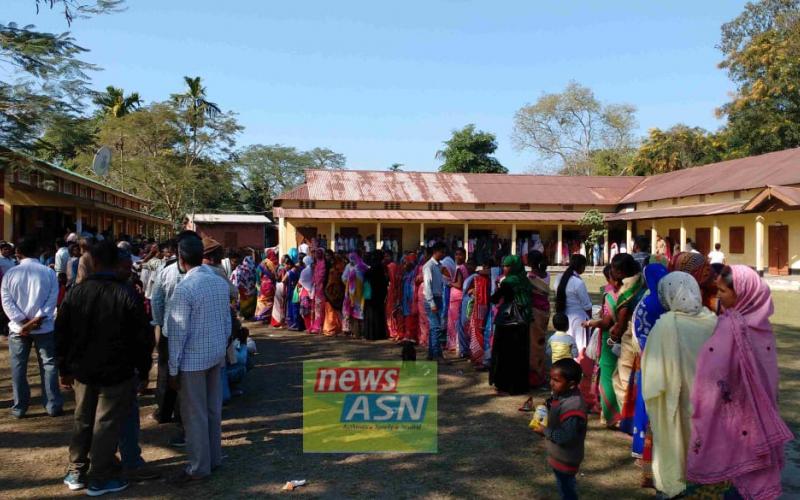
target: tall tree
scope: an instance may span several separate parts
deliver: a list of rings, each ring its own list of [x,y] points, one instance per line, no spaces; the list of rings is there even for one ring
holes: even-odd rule
[[[719,67],[726,69],[737,88],[732,100],[718,110],[719,116],[727,116],[728,122],[725,133],[730,149],[729,156],[746,156],[800,146],[800,37],[800,0],[763,0],[759,2],[747,4],[743,13],[722,27],[722,38],[720,47],[725,57]]]
[[[405,164],[399,163],[392,163],[389,168],[388,170],[392,172],[401,172],[404,165]]]
[[[0,25],[0,75],[10,75],[0,77],[0,144],[32,151],[46,123],[55,117],[67,115],[76,116],[81,108],[80,102],[89,92],[89,73],[97,67],[80,59],[88,51],[82,47],[67,33],[58,34],[39,31],[32,24],[20,25],[14,22]],[[61,9],[68,24],[76,18],[117,11],[123,6],[121,0],[99,0],[91,1],[69,0],[35,0],[34,4],[36,13],[41,8]]]
[[[603,104],[595,96],[592,90],[575,82],[570,82],[562,93],[543,94],[535,103],[524,106],[515,115],[513,136],[516,147],[521,150],[531,149],[544,161],[556,161],[555,168],[566,174],[579,175],[589,175],[593,173],[592,153],[599,150],[614,150],[623,151],[633,148],[635,140],[634,133],[636,126],[635,107],[627,104]]]
[[[184,76],[184,81],[186,85],[186,89],[181,93],[173,94],[172,98],[180,108],[185,110],[192,131],[196,133],[197,130],[203,126],[206,118],[212,118],[222,111],[217,104],[207,100],[207,93],[206,88],[202,85],[201,76],[194,77]]]
[[[313,161],[310,155],[292,147],[276,144],[274,145],[255,145],[247,146],[237,154],[235,165],[237,186],[241,194],[240,199],[244,209],[256,212],[271,213],[273,200],[278,195],[303,183],[305,170],[313,167]]]
[[[339,170],[344,168],[346,163],[346,159],[345,155],[333,151],[327,148],[316,147],[307,152],[313,168],[316,169],[334,169]]]
[[[492,133],[476,130],[475,124],[469,124],[459,130],[454,130],[450,139],[444,142],[445,148],[436,152],[435,157],[444,162],[439,168],[439,172],[462,173],[508,173],[508,171],[493,155],[497,149],[496,136]]]
[[[138,93],[134,92],[126,96],[124,90],[113,86],[108,86],[104,92],[96,92],[93,97],[93,101],[99,108],[101,113],[105,116],[116,118],[124,116],[134,111],[139,108],[142,102]]]
[[[639,175],[649,175],[665,173],[722,160],[724,156],[725,143],[718,137],[698,127],[689,127],[680,123],[665,131],[655,128],[650,130],[648,136],[643,142],[631,164],[630,174]]]

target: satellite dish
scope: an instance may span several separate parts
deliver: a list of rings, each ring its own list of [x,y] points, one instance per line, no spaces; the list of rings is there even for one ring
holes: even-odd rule
[[[110,149],[106,146],[102,146],[97,152],[94,157],[92,168],[95,174],[104,178],[108,173],[110,165],[112,153]]]

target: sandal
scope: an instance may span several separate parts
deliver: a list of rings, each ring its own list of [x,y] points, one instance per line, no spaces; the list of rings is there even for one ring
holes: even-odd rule
[[[529,397],[524,403],[518,410],[518,411],[523,412],[531,412],[533,409],[533,401],[532,397]]]

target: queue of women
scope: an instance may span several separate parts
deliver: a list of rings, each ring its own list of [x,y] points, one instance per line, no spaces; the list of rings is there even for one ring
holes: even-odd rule
[[[769,319],[773,312],[770,290],[755,271],[745,266],[711,266],[703,255],[688,252],[675,255],[667,262],[655,255],[643,269],[632,254],[617,254],[604,271],[607,281],[599,314],[593,315],[593,304],[581,276],[586,268],[586,257],[576,253],[555,286],[555,312],[568,316],[568,335],[574,338],[585,378],[580,387],[584,400],[608,428],[632,435],[631,451],[641,469],[643,487],[654,487],[663,497],[776,498],[781,494],[780,474],[784,463],[783,446],[794,437],[779,415],[776,342]],[[460,248],[451,259],[429,250],[405,254],[397,262],[391,252],[373,251],[363,258],[358,251],[345,254],[318,248],[303,256],[294,249],[279,262],[275,251],[269,250],[261,263],[248,256],[233,270],[232,281],[239,287],[241,315],[282,328],[330,336],[345,335],[372,340],[390,338],[396,342],[427,347],[432,359],[437,358],[431,344],[441,344],[448,360],[466,359],[479,371],[489,371],[489,380],[499,395],[523,394],[547,384],[546,336],[551,315],[551,281],[543,254],[534,250],[524,258],[507,256],[499,267],[492,262],[478,269]],[[430,259],[441,272],[442,310],[426,307],[425,287],[430,276],[422,271]],[[531,409],[529,400],[520,410]]]

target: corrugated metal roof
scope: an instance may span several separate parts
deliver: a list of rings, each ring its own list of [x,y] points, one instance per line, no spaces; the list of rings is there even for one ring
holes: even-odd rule
[[[348,210],[326,209],[291,209],[276,207],[273,212],[275,217],[285,217],[294,219],[369,220],[376,222],[386,220],[443,221],[464,221],[499,222],[505,221],[514,222],[553,222],[557,221],[576,222],[582,218],[583,213],[573,212],[538,212],[480,211],[435,211],[413,210]]]
[[[194,222],[215,223],[258,223],[267,224],[271,223],[270,219],[263,215],[233,214],[193,214],[188,217]]]
[[[725,203],[716,203],[697,205],[679,206],[655,209],[624,212],[604,217],[606,221],[622,221],[679,217],[702,216],[735,213],[742,211],[743,207],[743,202],[727,202]]]
[[[329,201],[418,202],[469,203],[509,203],[595,205],[616,205],[620,199],[641,181],[641,177],[579,177],[491,174],[461,174],[409,172],[327,170],[308,170],[306,174],[305,189],[297,188],[281,195],[278,199]]]
[[[642,182],[621,199],[621,203],[630,203],[721,192],[766,187],[770,185],[787,185],[800,184],[800,147],[782,151],[722,162],[644,178]]]
[[[796,207],[800,206],[800,188],[789,187],[785,186],[770,186],[762,191],[750,200],[745,207],[746,211],[755,210],[766,201],[775,198],[784,204],[789,207]]]

